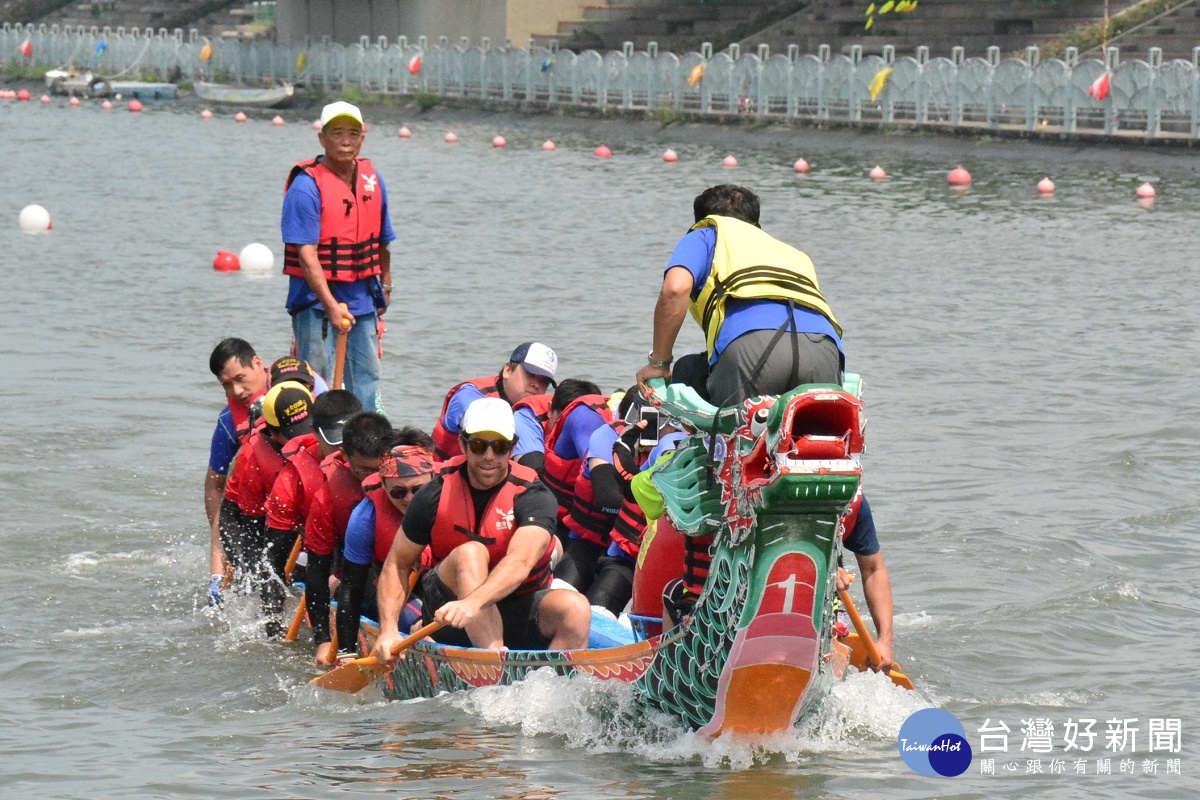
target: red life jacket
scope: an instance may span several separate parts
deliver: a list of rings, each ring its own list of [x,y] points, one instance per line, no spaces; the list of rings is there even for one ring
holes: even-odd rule
[[[612,541],[616,542],[623,553],[631,558],[636,559],[639,555],[642,539],[648,523],[643,511],[637,503],[629,499],[625,499],[613,524],[610,534]]]
[[[512,406],[514,413],[523,408],[527,408],[531,410],[536,420],[541,427],[544,433],[548,433],[550,408],[553,398],[552,393],[526,396]]]
[[[382,194],[379,188],[377,176],[369,159],[356,158],[354,191],[318,157],[295,165],[288,176],[284,192],[302,171],[314,179],[321,198],[320,236],[317,246],[317,254],[326,280],[332,282],[354,282],[381,274],[380,258],[382,221]],[[299,255],[299,245],[285,243],[283,274],[304,278]]]
[[[436,460],[445,462],[454,457],[463,455],[457,432],[451,433],[445,426],[444,422],[446,413],[451,400],[456,392],[465,385],[469,384],[474,386],[482,392],[485,397],[500,397],[500,376],[492,376],[472,379],[455,385],[446,395],[438,418],[431,435],[434,443]]]
[[[590,475],[585,477],[582,465],[576,477],[570,510],[563,519],[564,526],[584,540],[602,546],[607,546],[610,540],[610,533],[613,529],[615,517],[599,506],[595,499],[594,487]]]
[[[509,461],[509,473],[504,482],[489,501],[482,517],[477,519],[464,456],[448,462],[440,473],[442,482],[440,497],[430,543],[434,563],[441,563],[453,549],[467,541],[477,541],[485,545],[489,554],[489,570],[493,569],[506,554],[512,537],[518,527],[513,512],[516,498],[538,479],[536,472],[515,462]],[[553,548],[551,539],[545,551],[525,579],[512,594],[517,596],[548,588],[552,579],[550,561]]]
[[[404,516],[391,501],[377,474],[364,481],[365,494],[374,507],[375,515],[374,558],[376,565],[381,565],[386,559]]]
[[[613,419],[612,412],[608,405],[608,398],[601,395],[585,395],[576,399],[563,410],[546,436],[545,459],[542,479],[555,495],[558,502],[558,520],[564,522],[571,509],[576,489],[576,481],[583,467],[583,456],[567,459],[555,453],[554,448],[565,427],[568,417],[580,406],[587,406],[600,414],[604,424],[611,423]]]
[[[280,449],[270,437],[264,425],[255,428],[240,451],[226,491],[226,498],[234,501],[245,515],[258,518],[265,517],[265,502],[284,462]]]
[[[318,491],[324,483],[318,456],[318,444],[314,434],[304,434],[290,440],[281,451],[285,462],[269,496],[266,505],[268,527],[278,530],[303,529]],[[288,489],[278,489],[284,479],[294,482],[290,490],[292,494],[287,498]],[[293,479],[288,477],[289,471],[297,476]]]
[[[230,412],[238,447],[242,446],[252,430],[249,420],[249,408],[257,399],[265,395],[267,388],[252,396],[245,405],[233,398],[227,398],[227,404]]]
[[[307,519],[304,537],[304,547],[316,555],[330,555],[342,544],[351,513],[363,497],[362,483],[353,473],[343,452],[338,450],[325,458],[321,463],[320,468],[324,478],[324,485],[319,491]]]

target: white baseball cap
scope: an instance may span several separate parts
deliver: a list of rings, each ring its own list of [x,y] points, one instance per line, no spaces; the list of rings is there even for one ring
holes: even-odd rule
[[[520,363],[530,373],[546,377],[553,382],[556,375],[557,357],[554,351],[545,345],[537,342],[527,342],[518,346],[511,355],[510,362]]]
[[[325,106],[322,111],[320,118],[321,127],[324,128],[337,117],[348,117],[356,121],[359,125],[363,125],[363,119],[360,111],[358,107],[345,101],[336,101]]]
[[[460,430],[465,435],[487,432],[495,433],[509,441],[515,440],[515,423],[512,409],[504,400],[494,397],[476,399],[469,405],[461,421]]]

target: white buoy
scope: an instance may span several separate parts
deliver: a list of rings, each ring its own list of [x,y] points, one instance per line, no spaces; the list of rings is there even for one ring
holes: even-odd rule
[[[51,228],[51,221],[48,211],[40,205],[32,204],[27,206],[20,212],[19,223],[22,231],[31,234],[41,233]]]
[[[245,246],[239,254],[239,260],[243,269],[250,271],[268,271],[274,266],[275,258],[273,253],[266,245],[259,243],[252,243]]]

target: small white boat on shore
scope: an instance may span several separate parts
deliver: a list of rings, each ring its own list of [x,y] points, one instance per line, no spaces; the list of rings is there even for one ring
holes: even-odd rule
[[[260,88],[240,87],[214,83],[196,82],[194,88],[197,96],[203,100],[219,104],[258,108],[283,108],[290,105],[294,97],[294,87],[286,82],[276,86]]]

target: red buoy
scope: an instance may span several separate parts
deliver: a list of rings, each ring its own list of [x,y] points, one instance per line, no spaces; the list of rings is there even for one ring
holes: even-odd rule
[[[957,166],[948,174],[948,183],[952,186],[970,186],[972,179],[970,173],[961,166]]]
[[[612,150],[604,144],[600,144],[594,151],[594,156],[600,158],[612,158]]]
[[[229,251],[219,250],[213,262],[213,269],[217,271],[225,271],[223,272],[238,271],[240,268],[240,262],[237,255]]]

